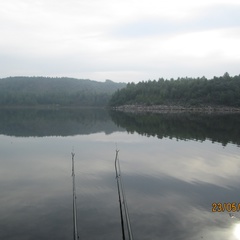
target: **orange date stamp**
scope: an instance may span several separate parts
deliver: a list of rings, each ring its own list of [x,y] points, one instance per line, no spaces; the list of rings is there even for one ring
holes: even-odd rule
[[[218,202],[214,203],[216,202],[212,203],[212,212],[239,212],[240,210],[240,203],[233,202],[223,203]]]

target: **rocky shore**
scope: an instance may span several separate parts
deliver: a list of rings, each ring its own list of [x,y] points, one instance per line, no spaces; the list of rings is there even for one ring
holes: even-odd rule
[[[143,113],[147,112],[158,113],[165,113],[170,112],[168,113],[181,112],[198,112],[215,113],[213,112],[222,113],[240,113],[240,108],[224,106],[206,106],[196,107],[190,106],[170,105],[153,105],[149,106],[145,105],[122,105],[124,106],[113,107],[113,110],[121,111],[126,112],[130,112]]]

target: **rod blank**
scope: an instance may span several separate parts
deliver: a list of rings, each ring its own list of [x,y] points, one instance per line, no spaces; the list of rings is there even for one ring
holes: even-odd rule
[[[122,180],[121,173],[120,162],[118,156],[119,150],[116,150],[115,163],[115,167],[117,183],[119,200],[120,212],[121,221],[122,235],[123,240],[125,240],[125,230],[124,226],[126,224],[127,225],[128,234],[128,238],[129,240],[133,240],[133,238],[131,226],[128,209],[127,203],[125,195],[124,186]],[[125,219],[126,223],[125,224],[124,223],[123,217],[123,213],[125,214]],[[124,208],[124,211],[123,211]]]
[[[78,240],[79,238],[78,234],[77,221],[77,211],[76,198],[77,200],[76,193],[75,180],[74,163],[74,159],[75,153],[72,152],[71,154],[72,156],[72,176],[73,192],[73,238],[74,240]]]

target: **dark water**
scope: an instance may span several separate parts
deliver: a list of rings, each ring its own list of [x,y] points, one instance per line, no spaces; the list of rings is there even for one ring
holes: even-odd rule
[[[240,203],[240,114],[159,114],[137,115],[95,110],[0,110],[0,239],[8,240],[47,239],[73,239],[72,205],[71,153],[73,146],[75,153],[75,166],[78,213],[78,224],[80,239],[88,240],[103,239],[101,240],[121,239],[120,219],[114,163],[116,144],[120,150],[119,154],[134,239],[193,240],[201,239],[222,240],[228,239],[233,240],[240,239],[240,213],[235,212],[235,218],[230,218],[228,210],[234,212],[234,207],[227,204],[227,211],[213,212],[213,203]]]

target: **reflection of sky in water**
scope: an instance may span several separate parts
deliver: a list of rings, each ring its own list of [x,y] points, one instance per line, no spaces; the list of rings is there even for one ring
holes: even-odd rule
[[[218,143],[213,144],[209,141],[202,142],[192,141],[178,141],[166,138],[160,139],[118,132],[107,135],[100,133],[67,137],[19,138],[0,136],[0,187],[1,191],[0,202],[0,239],[72,239],[72,206],[71,157],[70,153],[73,146],[75,150],[75,164],[80,235],[81,239],[121,239],[120,224],[114,166],[114,162],[116,143],[120,151],[120,158],[133,231],[135,239],[192,239],[221,239],[240,239],[237,235],[239,218],[231,219],[227,212],[221,213],[212,213],[212,202],[239,202],[239,188],[240,148],[234,145],[229,144],[225,147]]]

